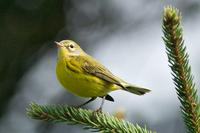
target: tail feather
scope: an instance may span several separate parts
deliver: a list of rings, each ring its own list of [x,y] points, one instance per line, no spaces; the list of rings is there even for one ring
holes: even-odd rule
[[[123,88],[123,90],[127,91],[131,93],[133,93],[137,95],[144,95],[146,93],[150,92],[151,90],[144,88],[133,85],[125,85]]]

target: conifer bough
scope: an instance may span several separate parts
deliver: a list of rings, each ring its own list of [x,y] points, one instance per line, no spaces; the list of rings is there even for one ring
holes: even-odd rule
[[[137,125],[134,125],[129,122],[127,122],[123,120],[117,119],[116,117],[103,113],[95,112],[91,110],[88,110],[79,108],[57,105],[56,106],[50,105],[39,105],[35,103],[31,103],[27,109],[27,113],[31,118],[45,121],[58,122],[63,122],[69,124],[80,124],[86,127],[83,128],[86,129],[90,129],[94,132],[102,131],[104,133],[153,133],[152,131],[148,131],[146,128],[142,128],[136,124]]]
[[[200,118],[199,103],[197,94],[197,90],[195,88],[195,84],[193,81],[193,77],[191,73],[191,68],[189,64],[189,58],[188,60],[189,55],[186,52],[186,47],[184,43],[181,25],[181,15],[179,11],[175,8],[171,6],[167,6],[164,10],[163,21],[163,31],[164,35],[163,39],[165,44],[168,57],[169,65],[172,71],[173,78],[178,97],[181,103],[181,109],[185,123],[187,127],[189,133],[200,133]]]

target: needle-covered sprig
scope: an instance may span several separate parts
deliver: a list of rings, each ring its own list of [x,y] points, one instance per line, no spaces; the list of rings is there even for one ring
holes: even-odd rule
[[[200,133],[200,116],[199,103],[197,94],[197,90],[195,88],[195,84],[193,80],[193,77],[191,73],[191,68],[189,64],[188,54],[186,51],[186,47],[184,44],[183,35],[181,25],[181,15],[179,11],[175,8],[171,6],[168,6],[164,8],[163,21],[163,27],[162,25],[164,35],[163,38],[166,47],[166,51],[168,56],[169,65],[172,71],[173,78],[178,97],[181,103],[181,109],[185,123],[187,127],[189,133]]]
[[[129,122],[124,121],[117,118],[108,114],[103,113],[99,112],[95,112],[91,110],[89,110],[78,108],[60,105],[52,106],[54,105],[39,105],[35,103],[31,103],[28,108],[27,111],[28,116],[32,117],[31,118],[45,121],[56,122],[63,122],[69,124],[80,124],[84,126],[84,129],[90,129],[94,132],[98,132],[100,131],[106,133],[153,133],[153,132],[146,129],[147,128],[141,128],[138,124],[134,125]]]

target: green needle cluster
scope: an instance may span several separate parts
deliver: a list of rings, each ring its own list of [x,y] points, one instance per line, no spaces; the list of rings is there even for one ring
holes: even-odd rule
[[[108,114],[107,114],[100,112],[95,112],[91,110],[89,110],[78,108],[60,105],[52,106],[54,105],[39,105],[35,103],[31,103],[28,108],[27,111],[28,116],[32,117],[30,118],[46,121],[54,122],[58,123],[59,122],[63,122],[69,124],[80,124],[84,126],[84,129],[90,129],[94,132],[98,132],[100,131],[104,133],[153,133],[152,131],[148,131],[146,128],[142,128],[136,124],[137,125],[134,125],[129,122],[124,121],[117,118]]]
[[[179,11],[171,6],[167,6],[164,10],[163,19],[163,27],[162,25],[164,35],[163,38],[166,47],[166,51],[168,56],[169,65],[172,71],[172,73],[173,79],[178,96],[179,99],[181,103],[181,109],[185,123],[187,127],[189,133],[200,133],[200,118],[199,103],[197,94],[197,90],[195,88],[195,84],[193,80],[193,77],[191,73],[191,68],[189,64],[188,54],[186,51],[186,47],[184,44],[183,35],[181,25],[181,15]]]

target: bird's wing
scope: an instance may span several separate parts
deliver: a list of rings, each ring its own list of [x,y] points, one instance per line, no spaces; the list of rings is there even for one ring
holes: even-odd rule
[[[82,69],[86,72],[95,76],[106,81],[117,85],[123,88],[124,88],[119,79],[112,74],[109,70],[95,60],[89,57],[91,59],[89,60],[85,60],[82,66]]]

